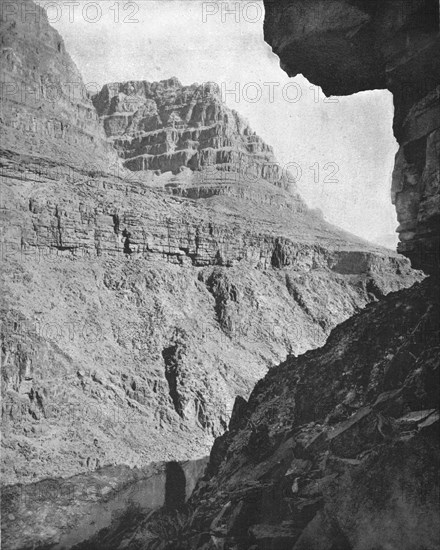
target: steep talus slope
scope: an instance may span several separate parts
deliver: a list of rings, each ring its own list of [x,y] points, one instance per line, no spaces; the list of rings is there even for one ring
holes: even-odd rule
[[[173,522],[173,514],[160,512],[139,527],[130,548],[252,549],[337,550],[384,548],[433,550],[440,545],[438,500],[439,496],[438,463],[440,456],[438,433],[439,421],[439,289],[437,280],[429,279],[411,288],[390,295],[333,329],[325,346],[296,358],[292,357],[273,369],[257,384],[248,401],[237,398],[227,432],[215,442],[205,478],[199,483],[186,510],[186,523],[174,537],[163,538],[161,546],[151,541],[158,524]]]
[[[183,527],[163,539],[160,546],[152,537],[158,526],[176,521],[172,514],[161,512],[138,528],[131,547],[228,549],[361,550],[382,549],[433,550],[439,547],[438,477],[439,451],[439,284],[433,277],[407,290],[388,296],[334,329],[324,347],[276,366],[257,384],[248,402],[240,398],[236,400],[228,431],[214,443],[206,476],[199,484],[187,510]],[[289,75],[302,73],[329,94],[347,94],[375,87],[391,89],[395,98],[394,130],[400,145],[393,177],[393,197],[401,224],[399,249],[427,271],[438,273],[438,186],[439,70],[438,3],[432,0],[411,0],[407,2],[348,0],[288,0],[284,2],[266,2],[265,35]]]
[[[246,397],[257,380],[289,353],[297,354],[322,344],[332,327],[387,293],[419,281],[422,275],[411,270],[407,259],[369,245],[335,229],[308,212],[297,212],[246,199],[218,196],[195,200],[175,196],[106,174],[82,172],[38,158],[3,151],[2,161],[4,190],[3,237],[2,409],[4,426],[2,442],[2,472],[5,482],[28,484],[48,477],[65,478],[109,466],[126,464],[141,467],[152,461],[194,458],[208,452],[214,438],[225,430],[236,395]],[[62,528],[48,519],[58,505],[50,495],[43,501],[47,515],[37,514],[32,521],[35,536],[42,544],[62,538]],[[76,526],[86,512],[86,507],[76,506],[67,512]],[[19,549],[25,540],[16,529],[9,547]]]
[[[301,73],[315,84],[321,86],[327,95],[345,95],[368,89],[387,88],[393,93],[395,110],[394,132],[400,146],[394,167],[392,196],[399,222],[399,251],[411,258],[414,267],[438,273],[440,262],[439,248],[440,208],[439,190],[440,176],[440,46],[439,5],[437,0],[292,0],[277,2],[267,0],[264,27],[265,39],[279,56],[282,68],[291,76]]]

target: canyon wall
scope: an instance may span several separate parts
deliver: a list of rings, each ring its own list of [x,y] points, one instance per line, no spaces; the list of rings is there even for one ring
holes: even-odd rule
[[[332,327],[390,292],[414,284],[422,275],[410,269],[409,260],[389,251],[374,247],[327,224],[316,214],[299,208],[288,192],[267,182],[258,195],[217,194],[195,200],[109,174],[85,172],[47,159],[2,150],[2,278],[2,481],[8,485],[6,496],[22,490],[32,498],[27,486],[46,479],[64,480],[80,474],[90,480],[105,467],[143,467],[153,461],[189,459],[207,454],[214,439],[226,429],[236,395],[246,398],[257,380],[288,355],[297,355],[324,343]],[[66,528],[63,518],[66,514],[71,525],[81,526],[87,518],[88,504],[49,494],[40,501],[14,507],[5,496],[4,506],[8,547],[20,548],[31,539],[45,545],[61,539]],[[106,495],[97,495],[94,507],[105,505]],[[34,510],[29,530],[29,510]]]
[[[63,88],[66,79],[82,82],[58,34],[50,26],[44,13],[27,0],[23,5],[38,15],[37,23],[17,12],[2,13],[2,60],[6,81],[3,87],[1,129],[8,140],[0,152],[2,187],[1,221],[4,288],[2,306],[2,478],[10,493],[46,478],[66,479],[79,474],[91,478],[105,467],[134,466],[141,468],[153,461],[183,460],[204,455],[227,427],[235,397],[247,398],[254,384],[279,362],[324,344],[333,327],[390,292],[409,287],[423,276],[410,268],[408,259],[363,241],[326,223],[318,213],[309,210],[289,182],[267,168],[274,160],[272,150],[235,114],[220,106],[217,99],[200,97],[191,110],[192,94],[175,80],[153,83],[120,84],[113,96],[109,86],[92,98],[100,112],[100,120],[88,95],[74,96]],[[32,525],[33,541],[49,545],[60,537],[56,499],[48,499]],[[88,511],[80,504],[61,511],[79,525]],[[8,544],[19,549],[30,534],[22,528],[15,528]],[[9,523],[26,526],[26,508],[10,513]],[[17,93],[37,82],[39,94]],[[137,98],[136,110],[126,106],[127,96]],[[58,91],[57,101],[49,100],[53,85]]]
[[[64,41],[56,30],[49,25],[46,11],[31,0],[24,0],[15,4],[11,2],[2,2],[0,6],[0,28],[1,42],[0,57],[1,85],[0,93],[3,142],[10,150],[32,153],[78,166],[101,166],[106,169],[113,163],[118,163],[117,155],[107,143],[96,112],[89,96],[91,91],[96,92],[96,88],[88,90],[76,66],[65,48]]]
[[[215,88],[183,87],[174,79],[157,83],[130,83],[107,86],[93,99],[101,116],[100,122],[89,97],[83,94],[83,82],[58,33],[51,28],[44,11],[27,1],[16,8],[6,3],[1,24],[5,78],[1,127],[10,140],[1,150],[2,200],[2,250],[4,266],[3,382],[5,430],[3,472],[9,483],[35,481],[51,474],[66,476],[110,464],[140,465],[153,460],[191,458],[208,450],[213,438],[225,430],[235,395],[248,395],[255,381],[290,352],[296,354],[323,343],[331,328],[373,300],[422,278],[410,268],[407,260],[336,229],[306,207],[296,191],[281,183],[275,185],[263,167],[274,158],[270,147],[251,131],[241,117],[221,105]],[[234,176],[234,165],[222,154],[228,149],[241,151],[255,174],[251,182]],[[158,162],[156,170],[129,172],[120,164],[140,156]],[[187,142],[185,131],[194,136],[191,146],[198,162],[186,165],[175,156]],[[168,147],[171,118],[185,120],[174,149]],[[212,153],[222,161],[205,171],[204,158]],[[31,97],[20,92],[38,85]],[[52,456],[41,442],[51,440]],[[57,88],[57,101],[50,101],[52,91]]]
[[[106,175],[91,176],[42,159],[2,152],[1,158],[3,190],[3,242],[4,273],[3,378],[5,429],[4,475],[12,482],[41,477],[55,471],[64,476],[109,463],[141,464],[164,456],[183,459],[208,450],[211,440],[225,429],[236,394],[246,396],[255,382],[288,353],[298,354],[323,343],[331,328],[371,301],[420,279],[420,274],[410,269],[408,260],[340,232],[312,214],[223,194],[195,201]],[[58,451],[52,456],[41,450],[39,441],[50,439]],[[127,443],[124,436],[129,429],[133,431]],[[27,445],[17,444],[24,437]]]
[[[265,38],[280,57],[281,65],[291,77],[301,72],[328,95],[344,95],[375,88],[389,88],[395,97],[394,131],[400,145],[394,170],[392,196],[398,213],[400,240],[399,249],[417,266],[435,274],[409,289],[384,297],[332,330],[325,346],[296,357],[289,357],[257,383],[248,402],[237,396],[227,431],[213,445],[207,470],[185,510],[185,520],[177,531],[170,530],[159,545],[150,543],[149,533],[166,518],[171,525],[173,514],[160,512],[139,523],[132,548],[173,548],[213,550],[219,548],[297,550],[368,550],[372,549],[433,550],[439,547],[438,477],[439,445],[439,310],[438,263],[439,108],[438,3],[434,1],[288,0],[281,2],[266,0]]]
[[[440,61],[439,8],[437,0],[413,0],[401,2],[392,0],[290,0],[281,2],[267,1],[264,28],[265,39],[280,58],[282,68],[291,76],[301,73],[313,83],[320,86],[326,95],[345,95],[368,89],[385,88],[393,92],[395,109],[394,132],[400,146],[396,157],[391,194],[398,215],[400,242],[397,250],[409,257],[416,268],[422,268],[430,272],[439,270],[439,247],[440,207],[439,203],[440,113]]]

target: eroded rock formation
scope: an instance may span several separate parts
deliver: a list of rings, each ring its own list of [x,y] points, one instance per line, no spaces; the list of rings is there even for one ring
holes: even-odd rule
[[[5,433],[4,472],[11,482],[48,475],[55,470],[61,475],[74,474],[90,467],[120,461],[137,464],[162,458],[186,458],[203,449],[225,429],[235,395],[246,396],[257,379],[289,352],[297,354],[323,343],[331,328],[370,302],[421,278],[402,257],[370,246],[334,229],[312,214],[221,195],[194,202],[107,175],[89,175],[32,158],[8,154],[2,157],[4,191],[4,230],[3,253],[5,264],[3,347],[3,387],[8,428]],[[38,441],[47,437],[55,443],[64,460],[36,455],[33,469],[27,463]],[[29,440],[29,446],[17,446],[17,437]],[[133,432],[127,445],[124,434],[130,427]]]
[[[301,73],[315,84],[321,86],[327,95],[344,95],[375,88],[387,88],[393,93],[395,106],[394,133],[400,145],[393,174],[392,197],[398,215],[400,240],[399,251],[411,258],[414,266],[429,271],[439,271],[439,250],[440,206],[439,202],[440,116],[440,59],[439,8],[437,0],[414,0],[398,2],[391,0],[290,0],[279,2],[266,0],[265,39],[279,56],[282,68],[291,76]]]
[[[334,329],[324,347],[287,360],[272,370],[257,384],[248,402],[237,397],[227,432],[214,442],[205,478],[200,482],[186,512],[186,519],[180,530],[163,539],[161,548],[215,549],[364,550],[394,548],[406,550],[433,550],[439,547],[438,476],[439,450],[439,283],[433,276],[412,288],[386,297]],[[267,2],[266,7],[265,34],[289,75],[302,73],[329,94],[347,94],[371,88],[388,88],[395,94],[395,132],[401,146],[394,171],[393,196],[400,220],[400,250],[427,271],[438,271],[438,162],[439,110],[438,3],[432,1],[384,2],[345,0]],[[140,524],[132,548],[151,547],[148,535],[155,523],[165,521],[162,512]]]
[[[247,122],[236,112],[226,107],[222,101],[219,86],[214,83],[196,84],[183,87],[176,77],[160,82],[138,82],[114,83],[106,85],[93,100],[104,127],[106,134],[124,161],[125,166],[131,170],[154,170],[177,173],[185,167],[195,171],[203,170],[211,176],[217,172],[226,171],[230,179],[238,179],[250,182],[260,178],[286,189],[294,189],[294,179],[276,161],[271,147],[252,131]]]

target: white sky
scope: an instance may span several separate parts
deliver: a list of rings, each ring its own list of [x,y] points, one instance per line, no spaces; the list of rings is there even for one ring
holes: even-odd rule
[[[73,2],[40,0],[39,4],[47,7],[50,22],[64,38],[67,49],[87,82],[103,83],[130,80],[160,80],[175,76],[184,84],[212,81],[222,84],[225,90],[238,89],[238,98],[232,93],[225,96],[226,103],[248,119],[253,129],[274,148],[276,156],[281,164],[295,162],[301,166],[302,174],[298,187],[309,205],[321,208],[328,221],[369,240],[387,237],[388,244],[397,242],[395,212],[390,199],[391,172],[397,147],[392,131],[393,102],[388,91],[368,91],[327,103],[320,88],[310,89],[310,84],[302,75],[290,80],[280,68],[278,58],[263,40],[264,11],[261,2],[241,2],[238,14],[227,14],[225,8],[233,9],[236,2],[220,2],[217,14],[215,3],[196,0],[138,0],[128,3],[124,0],[77,1]],[[258,101],[252,101],[258,92],[262,93]]]

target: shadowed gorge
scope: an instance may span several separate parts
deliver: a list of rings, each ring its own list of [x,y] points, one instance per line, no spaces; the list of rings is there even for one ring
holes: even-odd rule
[[[321,86],[326,94],[348,94],[375,87],[391,89],[395,102],[394,131],[400,145],[393,176],[392,198],[399,217],[400,251],[412,259],[413,264],[435,274],[411,288],[383,297],[333,330],[324,347],[284,361],[258,382],[247,402],[237,397],[227,432],[214,442],[204,479],[200,481],[186,509],[186,520],[178,534],[167,538],[160,548],[217,549],[369,550],[376,549],[433,550],[439,546],[438,476],[439,450],[439,288],[438,284],[439,150],[439,47],[438,3],[433,1],[371,2],[348,0],[266,2],[265,35],[289,75],[303,74],[312,82]],[[272,259],[273,266],[284,262],[283,253],[275,249]],[[154,516],[142,524],[144,529],[156,521]],[[289,290],[300,304],[301,293]],[[146,542],[139,533],[139,544]]]
[[[175,77],[155,82],[140,80],[108,83],[94,95],[87,93],[79,72],[43,9],[26,0],[23,4],[39,15],[36,26],[12,9],[0,20],[2,85],[1,145],[3,286],[2,315],[2,536],[5,549],[94,549],[351,550],[434,550],[438,545],[438,369],[439,343],[438,284],[432,275],[438,267],[438,70],[436,21],[432,3],[413,0],[395,14],[396,3],[349,0],[266,2],[265,36],[289,74],[302,73],[330,94],[346,94],[374,87],[388,87],[395,96],[395,132],[400,144],[393,176],[393,198],[398,213],[402,255],[364,241],[326,222],[320,212],[307,208],[290,173],[280,167],[272,149],[239,113],[224,106],[215,83],[185,86]],[[427,90],[402,93],[406,86],[418,86],[422,79]]]
[[[178,462],[167,463],[166,472],[165,497],[165,507],[170,510],[177,510],[183,507],[186,499],[185,490],[186,483],[184,471]]]

